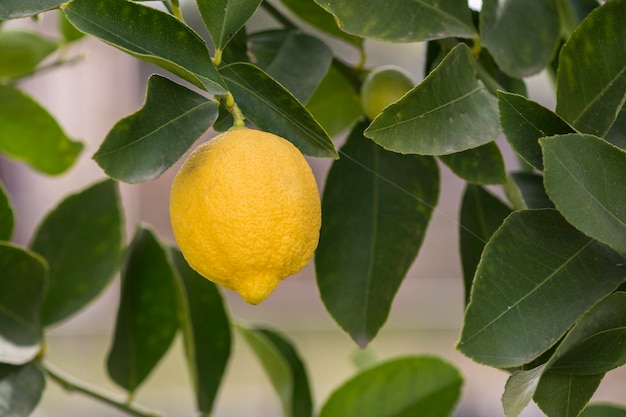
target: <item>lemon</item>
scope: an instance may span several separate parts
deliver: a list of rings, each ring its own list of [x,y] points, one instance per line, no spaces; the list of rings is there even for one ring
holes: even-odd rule
[[[409,73],[400,67],[390,65],[375,68],[369,73],[362,84],[361,93],[362,106],[366,115],[370,120],[375,118],[385,107],[401,98],[404,94],[412,88],[414,84]]]
[[[310,260],[317,246],[321,222],[320,197],[312,171],[300,151],[290,142],[273,134],[243,127],[230,129],[196,148],[182,165],[172,184],[170,199],[170,216],[174,235],[180,249],[190,266],[204,277],[226,288],[234,290],[248,303],[257,304],[264,300],[283,279],[301,270]]]

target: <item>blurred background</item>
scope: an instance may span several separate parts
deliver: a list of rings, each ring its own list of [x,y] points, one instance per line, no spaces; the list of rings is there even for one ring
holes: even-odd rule
[[[311,264],[297,275],[285,280],[265,302],[257,306],[246,305],[234,292],[223,291],[231,317],[238,322],[271,327],[285,333],[296,346],[308,369],[315,402],[319,407],[333,390],[355,373],[359,362],[387,359],[402,355],[438,355],[459,368],[465,379],[462,398],[454,415],[466,417],[494,417],[503,415],[500,400],[507,374],[473,363],[454,349],[462,321],[464,295],[458,249],[458,213],[463,183],[441,164],[442,180],[439,202],[417,260],[399,290],[386,325],[366,350],[362,352],[328,315],[320,299]],[[147,77],[156,69],[94,39],[84,39],[73,47],[67,54],[85,57],[80,63],[40,74],[20,85],[54,115],[71,137],[84,141],[86,148],[77,164],[66,174],[59,177],[46,177],[18,163],[0,157],[0,177],[8,189],[17,218],[14,240],[23,244],[28,243],[36,226],[47,212],[65,196],[105,177],[91,157],[115,122],[138,109],[143,102]],[[54,329],[48,339],[48,356],[51,363],[80,379],[113,393],[124,395],[106,376],[104,361],[110,345],[118,298],[117,278],[105,293],[79,315]],[[258,362],[236,333],[234,351],[217,402],[214,417],[281,417],[280,404]],[[165,359],[137,393],[135,402],[170,416],[195,416],[191,385],[185,367],[181,341],[177,340]],[[127,225],[126,236],[131,237],[138,221],[150,224],[165,241],[173,241],[168,216],[169,188],[178,164],[157,180],[138,185],[120,184]],[[35,417],[112,416],[125,415],[109,407],[77,394],[67,393],[50,382]],[[378,43],[367,41],[367,67],[392,63],[403,67],[412,73],[417,83],[423,78],[423,49],[421,44],[402,45]],[[608,374],[594,398],[599,401],[624,401],[626,384],[624,370],[619,370]],[[551,85],[544,74],[527,80],[530,98],[554,109],[554,97]],[[46,13],[38,23],[28,20],[5,23],[30,27],[54,35],[56,26],[55,13]],[[182,1],[185,19],[202,34],[206,34],[191,1]],[[331,161],[309,158],[321,189]],[[359,60],[356,52],[347,46],[324,37],[340,56],[351,62]],[[273,20],[261,11],[253,19],[248,32],[276,26]],[[499,139],[509,170],[515,169],[515,159],[504,141]],[[542,416],[535,406],[530,406],[523,412],[525,417]],[[215,132],[209,131],[200,141],[208,140]],[[343,141],[340,137],[335,145],[340,146]],[[480,2],[469,2],[475,8]]]

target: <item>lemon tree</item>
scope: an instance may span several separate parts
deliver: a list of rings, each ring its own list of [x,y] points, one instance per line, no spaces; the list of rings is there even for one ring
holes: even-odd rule
[[[246,342],[261,363],[284,417],[452,415],[462,395],[463,376],[452,360],[434,352],[405,356],[367,365],[323,398],[314,399],[305,361],[296,344],[268,323],[242,324],[229,315],[223,292],[236,291],[249,304],[272,303],[271,293],[280,283],[312,261],[319,293],[305,295],[319,298],[339,329],[361,349],[380,336],[405,277],[418,256],[433,214],[439,210],[440,169],[449,169],[465,184],[458,215],[459,249],[462,266],[463,318],[456,349],[474,362],[508,372],[500,406],[506,417],[517,417],[533,400],[548,417],[624,416],[626,404],[589,403],[607,373],[625,364],[626,202],[626,76],[626,0],[484,0],[477,11],[464,0],[398,0],[392,3],[374,0],[198,0],[194,2],[111,0],[0,0],[0,153],[46,175],[63,175],[82,157],[93,157],[105,178],[66,197],[44,217],[26,246],[12,239],[15,221],[23,215],[10,188],[0,184],[0,416],[26,417],[35,411],[48,384],[57,384],[134,416],[162,415],[141,405],[136,396],[181,334],[196,414],[213,416],[232,356],[234,341]],[[138,110],[113,124],[92,156],[45,108],[21,89],[21,81],[72,62],[65,50],[88,36],[160,69],[146,80],[146,100]],[[125,400],[66,374],[47,361],[48,329],[82,312],[119,275],[120,300],[104,368],[111,381],[127,394]],[[137,224],[127,240],[118,183],[137,184],[157,178],[181,161],[167,204],[176,241],[167,244],[148,224]],[[368,48],[392,43],[415,44],[407,62],[424,62],[423,68],[403,68],[395,61],[373,64]],[[527,86],[536,74],[551,79],[555,106],[542,106]],[[59,32],[17,29],[10,20],[53,15]],[[313,158],[327,158],[328,175],[318,184],[309,165]],[[504,163],[503,149],[516,155],[518,164]]]

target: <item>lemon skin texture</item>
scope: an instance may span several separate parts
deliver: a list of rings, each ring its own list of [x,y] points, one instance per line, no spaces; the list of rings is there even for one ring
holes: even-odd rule
[[[312,171],[300,151],[287,140],[269,133],[243,127],[230,129],[196,148],[182,165],[172,184],[170,199],[170,218],[176,242],[190,266],[204,277],[226,288],[234,290],[249,304],[259,304],[277,287],[281,280],[299,271],[309,262],[318,244],[321,221],[321,212],[319,192]]]
[[[413,88],[414,84],[409,73],[400,67],[389,65],[375,68],[366,77],[361,87],[361,97],[363,109],[367,117],[372,120],[383,111],[385,107],[401,98],[407,92]]]

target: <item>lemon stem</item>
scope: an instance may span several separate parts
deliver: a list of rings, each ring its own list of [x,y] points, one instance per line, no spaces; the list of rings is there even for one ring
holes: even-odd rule
[[[183,20],[182,12],[178,0],[171,0],[171,2],[172,14],[176,17],[181,20]]]
[[[474,57],[478,57],[480,53],[482,48],[480,38],[479,36],[475,36],[472,40],[473,42],[471,50],[471,52]]]
[[[213,56],[212,61],[215,67],[217,67],[221,64],[222,60],[222,51],[221,49],[217,49],[216,48],[214,58]]]
[[[234,98],[230,92],[225,95],[226,100],[225,104],[228,111],[230,112],[234,119],[233,127],[245,127],[245,118],[242,112],[235,102]]]

